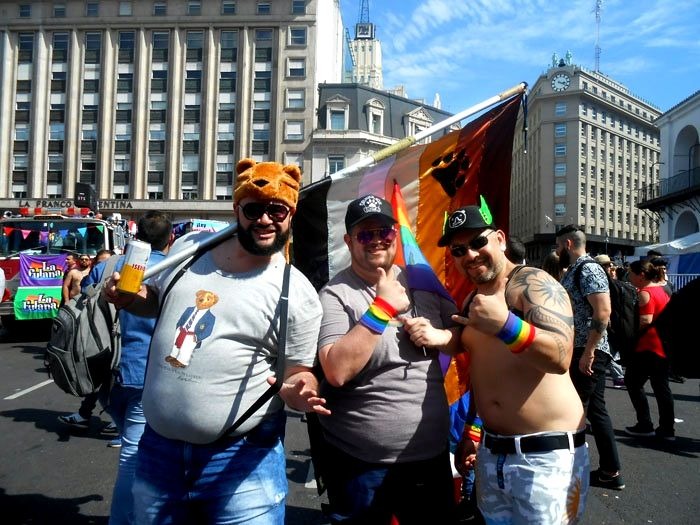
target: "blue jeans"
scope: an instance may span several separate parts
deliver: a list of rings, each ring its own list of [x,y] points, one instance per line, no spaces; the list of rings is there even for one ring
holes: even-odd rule
[[[138,446],[146,424],[142,406],[142,388],[128,387],[115,384],[110,394],[107,409],[115,424],[121,436],[122,446],[120,450],[118,472],[113,492],[109,523],[111,525],[126,525],[134,523],[132,491],[137,458]]]
[[[286,418],[282,410],[266,419],[242,438],[223,438],[210,444],[200,445],[165,438],[147,426],[140,443],[134,490],[135,521],[139,524],[184,525],[199,523],[210,525],[219,524],[283,525],[287,487],[285,453],[282,445]]]
[[[330,467],[326,482],[331,510],[331,523],[347,525],[389,525],[392,515],[396,516],[402,525],[424,525],[430,523],[442,524],[451,522],[454,510],[454,488],[448,448],[434,457],[426,460],[388,464],[374,464],[365,462],[351,456],[328,444],[328,459]]]

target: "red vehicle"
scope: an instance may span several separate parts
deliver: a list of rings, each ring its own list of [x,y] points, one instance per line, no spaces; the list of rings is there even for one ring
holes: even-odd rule
[[[60,210],[44,210],[40,208],[20,208],[20,214],[16,215],[7,211],[0,220],[0,267],[4,271],[6,282],[0,305],[0,316],[3,326],[8,327],[14,320],[13,299],[19,283],[19,254],[23,253],[36,255],[66,253],[95,255],[99,250],[108,249],[121,254],[126,241],[126,222],[118,214],[106,220],[96,218],[93,212],[86,208],[64,208]]]

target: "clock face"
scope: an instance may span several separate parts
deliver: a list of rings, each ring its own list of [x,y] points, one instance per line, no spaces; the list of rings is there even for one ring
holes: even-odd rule
[[[552,77],[551,82],[552,89],[555,91],[564,91],[570,86],[571,80],[569,76],[563,73],[558,73]]]

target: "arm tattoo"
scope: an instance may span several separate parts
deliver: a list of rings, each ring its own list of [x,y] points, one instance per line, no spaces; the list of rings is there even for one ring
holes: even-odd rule
[[[606,329],[607,328],[607,324],[597,319],[593,318],[592,318],[589,325],[590,329],[591,329],[602,335]]]

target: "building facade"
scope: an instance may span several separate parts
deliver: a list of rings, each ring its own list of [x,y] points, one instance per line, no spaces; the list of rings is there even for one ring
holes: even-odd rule
[[[319,88],[318,124],[312,135],[309,147],[312,161],[312,180],[317,181],[344,168],[352,165],[401,139],[415,134],[451,116],[451,113],[384,91],[358,84],[321,84]],[[441,135],[459,127],[454,125],[438,134]]]
[[[660,222],[659,242],[665,243],[700,231],[700,92],[699,90],[658,117],[656,123],[659,128],[661,141],[660,180],[644,186],[639,190],[638,207],[657,214]]]
[[[607,253],[613,256],[632,255],[634,247],[656,241],[658,237],[658,217],[637,207],[638,189],[658,180],[660,143],[655,121],[660,114],[658,108],[634,95],[625,87],[601,73],[588,70],[573,63],[569,52],[565,60],[554,57],[551,66],[536,80],[529,94],[527,108],[527,134],[517,133],[514,140],[511,197],[510,232],[523,240],[527,246],[529,260],[536,264],[554,247],[556,231],[566,224],[578,224],[586,233],[590,253]],[[515,130],[522,129],[524,116],[522,112]]]
[[[311,161],[304,156],[314,124],[318,83],[342,80],[342,23],[338,0],[132,0],[86,0],[1,2],[0,13],[0,208],[13,210],[28,201],[65,202],[73,197],[77,181],[94,186],[102,211],[119,211],[129,218],[152,208],[172,212],[174,217],[229,218],[236,162],[245,157],[299,164],[306,175],[310,173]]]

